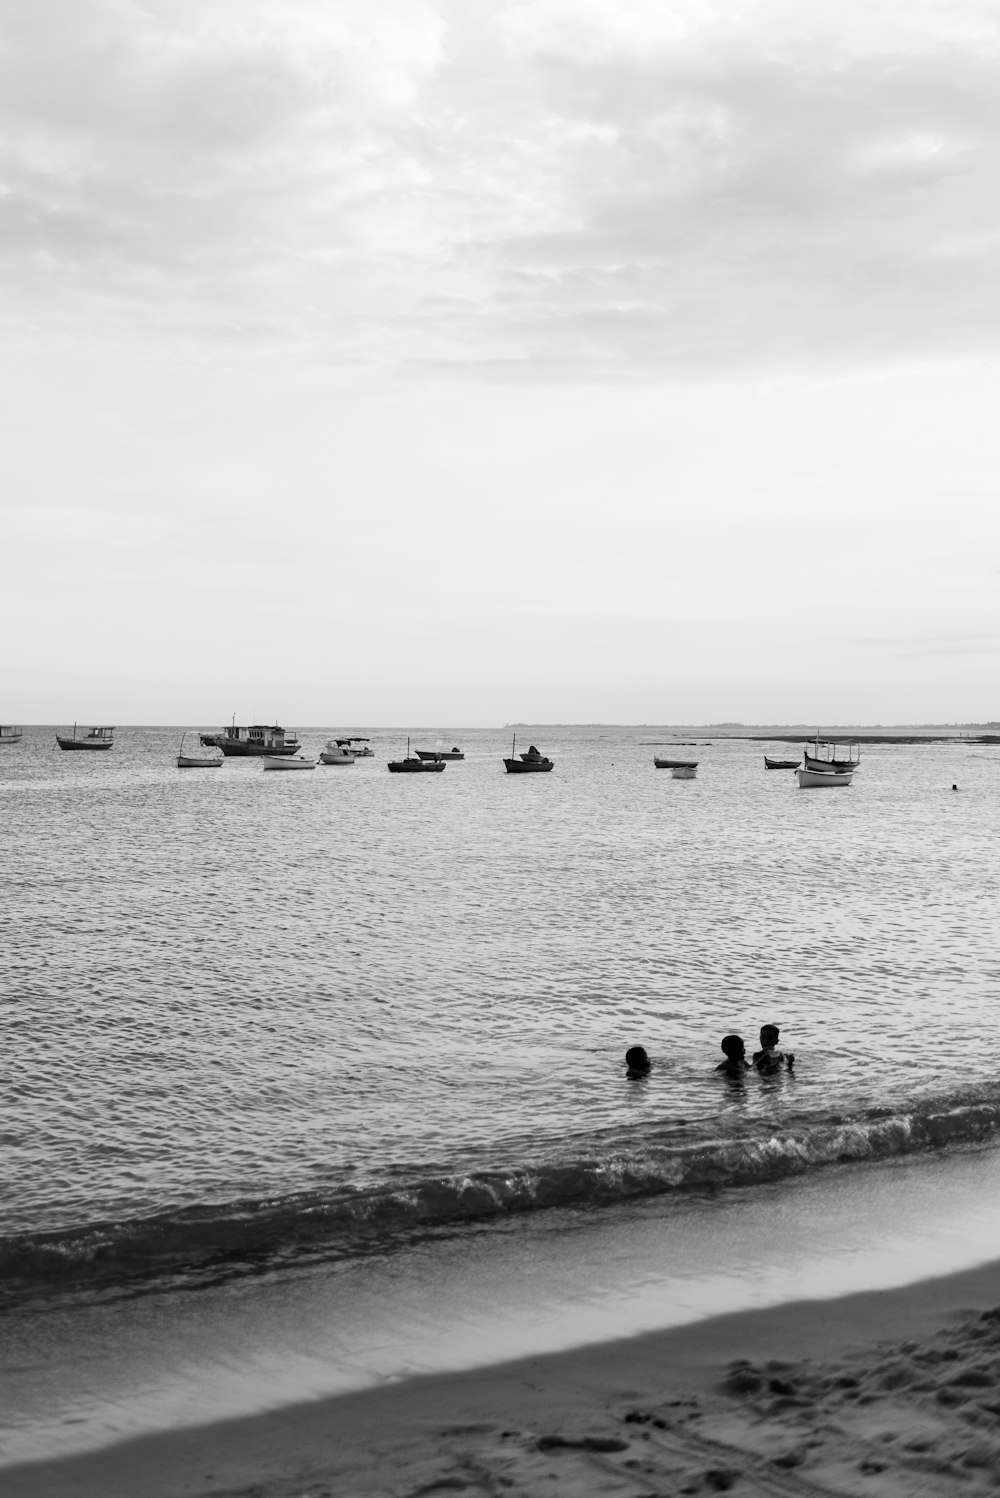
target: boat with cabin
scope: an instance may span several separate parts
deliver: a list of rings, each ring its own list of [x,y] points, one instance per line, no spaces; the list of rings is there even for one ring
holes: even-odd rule
[[[294,730],[286,730],[277,724],[271,725],[255,724],[244,727],[235,725],[235,719],[233,724],[215,737],[217,745],[226,757],[286,757],[295,756],[301,747],[297,734]]]
[[[4,725],[0,724],[0,745],[19,743],[23,735],[23,728],[13,725]]]
[[[92,727],[84,734],[78,735],[77,724],[74,724],[72,736],[56,734],[56,740],[59,748],[66,751],[83,750],[109,750],[113,747],[115,728],[110,726]]]
[[[551,771],[555,762],[542,754],[534,744],[530,745],[527,752],[522,752],[518,757],[515,753],[516,747],[516,733],[513,738],[511,756],[503,761],[507,773],[516,774]]]
[[[410,740],[408,737],[405,759],[388,762],[388,768],[391,773],[399,773],[442,772],[445,768],[444,760],[438,758],[431,760],[419,758],[416,754],[410,755]]]

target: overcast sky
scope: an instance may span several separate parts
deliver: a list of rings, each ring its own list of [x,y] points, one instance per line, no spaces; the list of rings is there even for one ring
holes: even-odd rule
[[[942,721],[1000,717],[1000,545],[1000,5],[988,0],[203,0],[0,0],[0,407],[3,417],[0,541],[5,620],[0,719],[215,724],[266,717],[292,723],[470,726],[511,721]]]

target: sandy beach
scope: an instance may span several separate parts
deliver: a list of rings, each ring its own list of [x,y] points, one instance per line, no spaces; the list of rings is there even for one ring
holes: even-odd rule
[[[673,1330],[461,1374],[409,1380],[355,1395],[289,1407],[263,1416],[143,1437],[82,1456],[0,1472],[0,1492],[7,1498],[172,1498],[239,1494],[249,1498],[415,1498],[421,1494],[628,1495],[632,1498],[728,1491],[757,1494],[875,1494],[882,1498],[993,1491],[1000,1483],[1000,1267],[1000,1263],[898,1289],[729,1315]]]

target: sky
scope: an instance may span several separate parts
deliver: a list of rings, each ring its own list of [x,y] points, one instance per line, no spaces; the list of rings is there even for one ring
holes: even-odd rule
[[[0,713],[3,722],[225,723],[482,726],[514,722],[946,722],[1000,719],[1000,404],[1000,5],[988,0],[162,0],[0,0],[0,578],[5,594]]]

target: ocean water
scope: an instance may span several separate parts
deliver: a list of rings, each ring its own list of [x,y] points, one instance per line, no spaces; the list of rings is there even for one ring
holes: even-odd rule
[[[413,740],[463,744],[467,757],[434,777],[389,776],[385,761],[403,753],[406,731],[373,730],[375,758],[298,776],[264,773],[259,762],[228,760],[218,772],[176,770],[176,729],[122,729],[110,754],[62,754],[45,728],[0,751],[4,871],[0,1003],[9,1081],[0,1130],[0,1305],[19,1348],[43,1322],[53,1359],[61,1336],[141,1295],[174,1308],[208,1285],[244,1300],[254,1285],[376,1272],[399,1285],[400,1264],[461,1262],[511,1235],[557,1245],[568,1231],[645,1221],[706,1222],[729,1203],[811,1189],[888,1160],[916,1167],[989,1146],[1000,1119],[994,1030],[1000,971],[996,852],[1000,830],[1000,748],[964,743],[868,746],[849,790],[800,791],[790,772],[764,772],[764,744],[661,729],[522,730],[556,761],[551,775],[507,777],[509,733],[444,727]],[[731,1084],[714,1074],[722,1034],[739,1031],[752,1051],[761,1023],[778,1023],[795,1073]],[[653,756],[678,741],[700,767],[693,782],[654,769]],[[654,1060],[648,1079],[626,1079],[623,1051],[641,1042]],[[333,729],[300,730],[306,749],[317,749]],[[350,1355],[364,1364],[362,1331]]]

